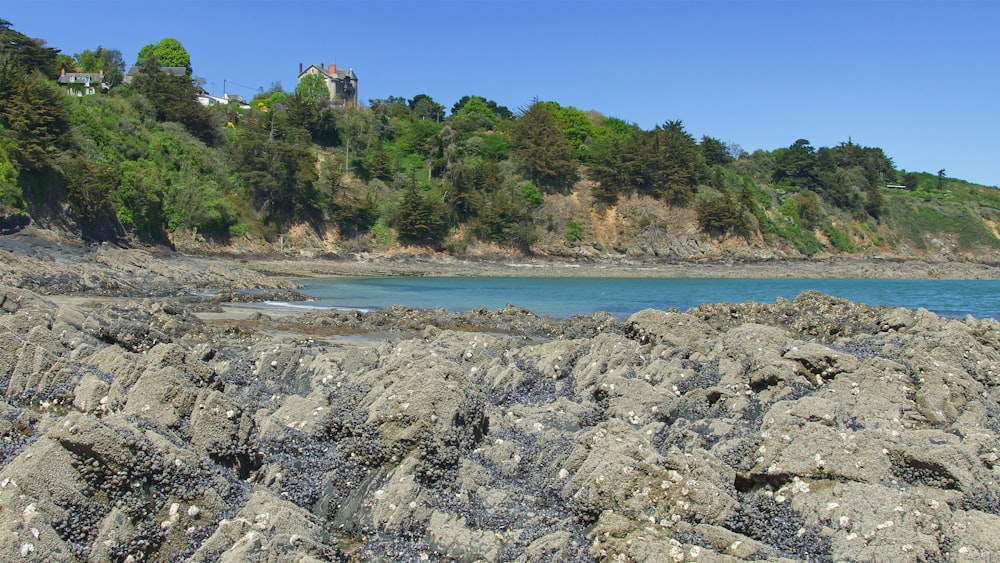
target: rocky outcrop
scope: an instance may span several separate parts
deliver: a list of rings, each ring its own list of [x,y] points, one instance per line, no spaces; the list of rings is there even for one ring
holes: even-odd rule
[[[642,310],[624,322],[605,315],[558,320],[540,318],[518,307],[457,313],[399,307],[368,313],[318,313],[242,325],[205,323],[177,301],[145,299],[78,306],[56,304],[29,290],[0,288],[0,552],[2,560],[101,561],[457,560],[488,561],[987,560],[1000,550],[1000,441],[1000,325],[994,320],[944,319],[926,311],[867,307],[812,292],[772,304],[709,304],[686,312]]]
[[[0,282],[5,286],[27,289],[42,295],[74,295],[128,297],[176,297],[219,292],[218,299],[248,301],[247,293],[239,291],[252,289],[293,290],[297,285],[289,280],[274,279],[240,265],[212,260],[183,256],[165,248],[145,249],[125,249],[107,244],[84,246],[78,241],[43,236],[43,232],[30,228],[17,237],[0,236]],[[262,296],[260,300],[272,297],[287,298],[290,293],[276,293],[270,296]]]

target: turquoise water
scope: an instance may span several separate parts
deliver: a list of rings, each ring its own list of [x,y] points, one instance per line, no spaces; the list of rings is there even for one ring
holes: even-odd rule
[[[439,307],[455,311],[463,311],[482,306],[496,310],[510,303],[540,315],[563,318],[576,314],[588,315],[598,311],[605,311],[623,319],[640,310],[648,308],[685,310],[704,303],[756,301],[773,304],[779,296],[790,300],[803,291],[813,290],[871,305],[891,305],[913,309],[923,307],[942,316],[962,318],[968,313],[977,318],[1000,318],[1000,281],[815,279],[589,278],[472,277],[346,278],[304,280],[304,292],[316,299],[307,303],[281,304],[285,306],[369,310],[395,305],[423,308]]]

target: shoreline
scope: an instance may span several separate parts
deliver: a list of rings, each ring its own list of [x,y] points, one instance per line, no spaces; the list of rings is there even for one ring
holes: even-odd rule
[[[623,321],[605,313],[565,319],[540,318],[519,306],[458,312],[397,306],[364,313],[271,308],[267,301],[296,296],[294,276],[339,275],[630,275],[746,277],[845,276],[997,279],[994,267],[953,263],[842,261],[755,264],[483,263],[423,256],[344,260],[232,260],[150,250],[103,247],[54,259],[0,252],[0,355],[4,364],[0,464],[0,524],[15,531],[0,548],[4,561],[35,552],[61,560],[245,560],[263,552],[281,560],[651,560],[666,552],[733,561],[898,559],[900,552],[944,560],[960,545],[968,559],[984,560],[1000,550],[994,533],[1000,522],[995,462],[1000,458],[1000,324],[994,319],[946,319],[927,311],[869,306],[811,291],[778,302],[710,303],[685,312],[646,309]]]
[[[301,279],[331,277],[555,277],[682,278],[824,279],[893,279],[1000,280],[1000,268],[993,265],[970,262],[937,262],[922,260],[863,258],[830,258],[819,260],[777,260],[753,262],[691,260],[665,262],[605,260],[569,261],[545,259],[507,260],[472,260],[447,257],[403,256],[381,256],[367,259],[265,258],[250,260],[231,260],[235,264],[266,276],[281,279],[294,278]]]

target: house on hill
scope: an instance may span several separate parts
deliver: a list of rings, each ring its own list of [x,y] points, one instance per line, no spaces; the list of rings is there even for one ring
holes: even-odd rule
[[[306,76],[312,74],[318,74],[323,78],[329,92],[331,102],[336,105],[353,107],[357,105],[357,87],[358,79],[352,69],[344,70],[337,69],[336,64],[324,65],[311,65],[303,70],[303,63],[299,63],[299,73],[297,78],[299,82]]]
[[[89,72],[68,72],[63,68],[57,81],[59,85],[65,87],[68,95],[82,96],[96,94],[98,87],[102,90],[107,90],[108,86],[104,83],[103,76],[103,71],[95,73]]]
[[[187,76],[187,67],[177,67],[161,66],[159,71],[175,76]],[[140,72],[138,66],[132,66],[125,75],[123,81],[125,84],[129,84]]]

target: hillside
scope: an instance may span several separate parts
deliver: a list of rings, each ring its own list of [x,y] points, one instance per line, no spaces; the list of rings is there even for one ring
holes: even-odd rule
[[[814,147],[804,138],[784,148],[751,152],[711,137],[693,138],[677,120],[649,130],[597,113],[540,100],[515,112],[481,96],[465,96],[445,116],[445,107],[425,95],[369,101],[367,108],[328,97],[328,91],[305,80],[291,93],[276,86],[245,104],[202,106],[183,46],[166,40],[145,49],[126,85],[122,54],[105,49],[69,57],[2,24],[4,61],[0,81],[0,230],[11,233],[30,223],[88,241],[111,241],[125,246],[164,244],[189,252],[286,252],[315,255],[424,249],[460,256],[524,255],[569,258],[702,259],[772,259],[846,255],[1000,262],[1000,191],[936,174],[898,170],[882,149],[845,142],[833,147]],[[56,83],[68,71],[100,72],[105,88],[90,95]],[[161,67],[156,56],[162,45],[170,46],[158,55],[181,66]]]

